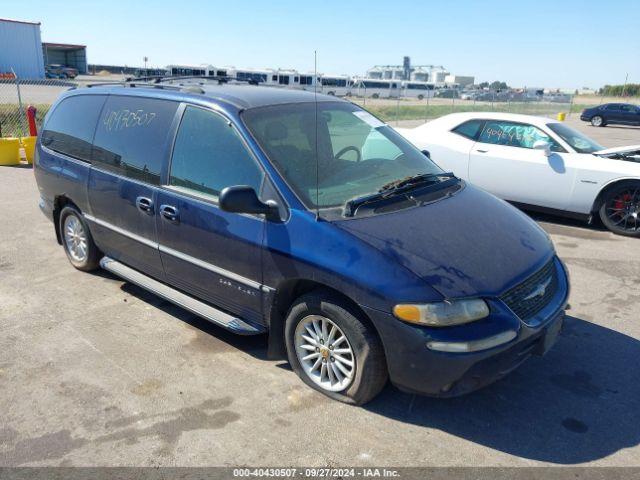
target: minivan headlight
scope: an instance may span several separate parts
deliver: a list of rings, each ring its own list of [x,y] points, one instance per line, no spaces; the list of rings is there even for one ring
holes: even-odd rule
[[[447,301],[442,302],[422,304],[398,304],[393,308],[393,312],[396,317],[407,322],[437,327],[450,326],[463,324],[471,322],[487,317],[489,314],[489,308],[485,301],[481,299],[467,299],[463,300]]]

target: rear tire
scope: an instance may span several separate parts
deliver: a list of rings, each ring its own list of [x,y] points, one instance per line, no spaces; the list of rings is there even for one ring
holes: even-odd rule
[[[62,210],[59,217],[59,229],[63,247],[70,262],[76,269],[83,271],[91,271],[98,268],[101,255],[99,250],[93,241],[89,228],[81,213],[75,207],[69,206],[65,206]]]
[[[640,238],[640,183],[627,183],[613,188],[605,193],[602,204],[599,210],[599,216],[605,226],[611,231],[616,234],[633,237]]]
[[[604,127],[605,125],[604,120],[601,116],[597,115],[593,117],[592,117],[590,121],[592,126],[597,127]]]
[[[383,347],[378,335],[353,307],[332,292],[317,290],[304,295],[297,299],[288,312],[285,325],[285,336],[288,358],[293,370],[306,384],[331,398],[348,404],[361,405],[373,399],[385,386],[388,376]],[[339,342],[342,335],[346,338]]]

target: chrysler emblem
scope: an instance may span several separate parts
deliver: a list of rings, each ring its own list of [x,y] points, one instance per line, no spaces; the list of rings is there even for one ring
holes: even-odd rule
[[[543,296],[545,293],[547,288],[551,282],[552,278],[550,276],[547,280],[535,287],[523,300],[527,301],[535,298]]]

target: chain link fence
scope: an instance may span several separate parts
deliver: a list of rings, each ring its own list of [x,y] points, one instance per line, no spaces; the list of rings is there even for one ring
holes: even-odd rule
[[[0,78],[0,137],[24,137],[29,135],[29,131],[26,114],[27,109],[30,105],[36,108],[36,125],[40,128],[45,115],[58,96],[68,89],[78,86],[78,82],[54,79],[34,79]]]
[[[351,101],[367,109],[385,121],[394,125],[407,126],[416,125],[451,113],[480,111],[489,112],[501,112],[554,117],[559,113],[564,113],[568,116],[578,113],[588,106],[576,103],[573,95],[551,95],[533,99],[522,100],[508,98],[497,94],[487,93],[478,98],[458,98],[427,97],[422,99],[412,98],[379,99],[356,97],[350,97]]]
[[[620,101],[619,98],[596,96],[576,96],[564,94],[547,94],[530,98],[524,98],[508,92],[479,92],[471,96],[448,90],[451,98],[440,96],[428,96],[421,98],[371,98],[371,96],[357,96],[357,91],[347,98],[351,101],[362,106],[393,126],[414,126],[450,113],[473,111],[484,111],[505,112],[554,117],[561,112],[570,117],[581,112],[585,108],[612,101]],[[36,107],[36,124],[39,129],[44,117],[59,95],[68,89],[106,81],[122,81],[124,77],[120,74],[107,78],[89,76],[79,77],[73,80],[63,79],[14,79],[0,78],[0,137],[15,137],[28,135],[28,126],[26,116],[27,106]],[[626,101],[639,100],[626,98]]]

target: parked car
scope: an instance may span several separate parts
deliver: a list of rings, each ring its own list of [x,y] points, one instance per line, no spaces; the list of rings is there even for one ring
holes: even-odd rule
[[[57,70],[59,69],[54,69],[49,66],[45,66],[45,78],[52,79],[58,79],[65,78],[61,71]]]
[[[463,91],[460,95],[460,99],[463,100],[475,100],[477,96],[478,96],[480,92],[478,91]]]
[[[434,96],[439,98],[443,98],[454,99],[459,98],[458,90],[454,89],[443,88],[443,89],[437,89]]]
[[[580,118],[582,121],[589,122],[594,126],[601,127],[614,124],[640,126],[640,107],[632,104],[618,103],[608,103],[586,109],[582,112]]]
[[[390,127],[350,102],[308,92],[241,85],[163,87],[162,83],[134,88],[118,86],[84,88],[66,92],[49,111],[37,145],[35,168],[42,212],[54,223],[56,236],[72,265],[83,272],[101,267],[233,332],[249,335],[267,332],[270,356],[286,355],[293,369],[306,384],[335,399],[358,405],[370,400],[383,388],[388,378],[401,389],[436,396],[459,395],[481,387],[505,375],[532,354],[543,354],[553,344],[561,327],[569,289],[566,271],[546,233],[519,210],[441,169]]]
[[[608,149],[565,124],[548,118],[504,113],[475,112],[450,114],[413,129],[396,129],[420,149],[429,151],[432,159],[445,170],[451,170],[458,176],[506,200],[524,207],[589,220],[595,215],[599,216],[606,227],[617,234],[640,237],[640,145]]]
[[[559,93],[547,93],[549,94],[544,94],[542,98],[542,101],[554,103],[570,103],[571,101],[571,96],[567,94]]]
[[[76,68],[64,66],[59,64],[50,64],[45,67],[45,73],[49,73],[47,78],[60,78],[65,79],[70,78],[72,79],[78,76],[79,71]]]

